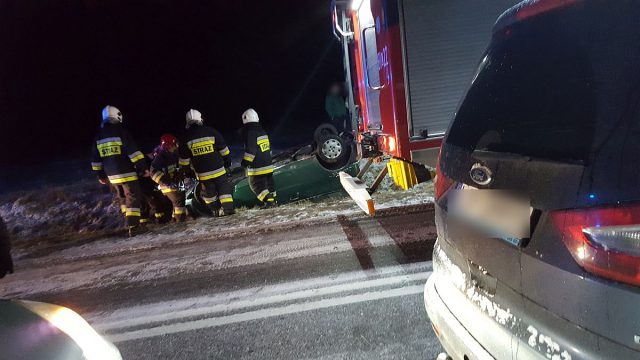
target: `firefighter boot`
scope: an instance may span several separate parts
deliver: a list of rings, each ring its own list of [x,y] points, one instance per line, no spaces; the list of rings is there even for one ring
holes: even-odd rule
[[[179,214],[174,214],[174,216],[173,218],[176,223],[181,223],[186,221],[186,215],[185,213],[181,213]]]
[[[273,194],[269,193],[264,199],[260,207],[261,209],[265,209],[275,207],[277,206],[277,204],[273,195]]]
[[[221,207],[220,207],[219,203],[215,202],[207,205],[211,211],[211,217],[219,217],[220,215],[220,211]]]

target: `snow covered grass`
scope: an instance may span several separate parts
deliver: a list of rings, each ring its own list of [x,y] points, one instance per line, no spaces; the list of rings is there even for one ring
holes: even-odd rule
[[[22,248],[40,243],[54,243],[63,239],[79,239],[107,232],[120,226],[122,222],[118,207],[113,202],[113,198],[108,187],[99,185],[96,181],[85,180],[71,185],[46,187],[36,190],[14,192],[0,197],[0,215],[6,222],[14,247],[18,252]]]

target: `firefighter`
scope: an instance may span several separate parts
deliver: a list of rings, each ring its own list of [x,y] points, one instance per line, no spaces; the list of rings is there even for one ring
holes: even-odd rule
[[[221,134],[216,130],[203,124],[202,114],[198,110],[190,109],[186,115],[186,130],[179,149],[179,163],[181,171],[188,171],[189,165],[193,170],[203,189],[203,200],[211,210],[214,217],[222,215],[231,215],[235,213],[232,194],[233,187],[228,178],[226,168],[231,166],[230,152]]]
[[[262,203],[263,208],[276,206],[276,191],[273,176],[274,168],[272,164],[271,150],[268,136],[259,123],[259,118],[257,112],[253,109],[248,109],[243,113],[242,118],[243,124],[242,135],[245,145],[245,152],[241,164],[246,170],[249,184],[251,189]]]
[[[173,206],[173,220],[177,222],[184,222],[186,219],[185,194],[179,187],[180,178],[178,168],[179,159],[178,152],[178,140],[173,134],[166,134],[161,137],[159,149],[156,152],[150,168],[152,179],[158,184],[161,191],[171,202]]]
[[[125,207],[125,222],[130,236],[145,232],[146,228],[140,225],[140,218],[147,218],[146,213],[142,208],[142,193],[139,178],[148,175],[147,165],[143,154],[139,150],[128,131],[122,126],[123,116],[118,108],[108,105],[102,110],[102,123],[96,136],[91,158],[92,168],[98,177],[101,184],[112,184],[120,195],[124,197]]]

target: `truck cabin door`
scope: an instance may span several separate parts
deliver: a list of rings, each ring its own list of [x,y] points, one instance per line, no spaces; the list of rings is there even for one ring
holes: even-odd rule
[[[364,0],[358,10],[358,17],[360,25],[361,37],[361,49],[364,68],[365,93],[366,99],[366,111],[367,115],[366,122],[367,129],[364,131],[373,130],[381,130],[380,91],[384,85],[381,83],[380,74],[380,68],[378,58],[378,50],[376,42],[376,23],[372,13],[370,0]]]

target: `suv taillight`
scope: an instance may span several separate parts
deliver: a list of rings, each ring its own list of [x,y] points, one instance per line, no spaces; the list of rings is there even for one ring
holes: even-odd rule
[[[624,283],[640,286],[640,205],[557,211],[551,213],[551,217],[554,223],[561,232],[563,241],[578,264],[588,272]]]
[[[441,169],[440,163],[440,159],[442,150],[442,146],[439,151],[438,158],[436,164],[436,177],[434,182],[434,186],[435,198],[437,200],[441,198],[452,185],[453,185],[454,181],[450,179],[445,176]]]

